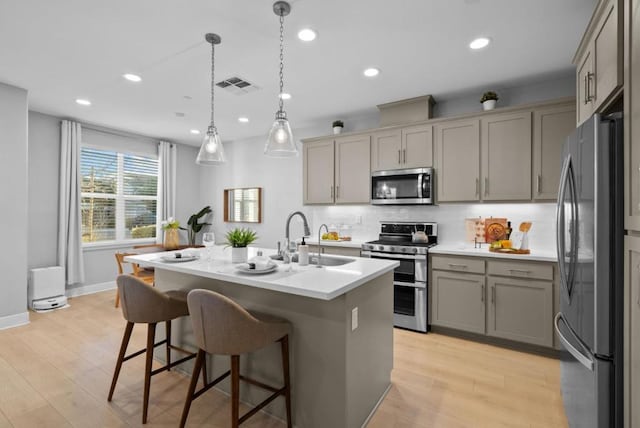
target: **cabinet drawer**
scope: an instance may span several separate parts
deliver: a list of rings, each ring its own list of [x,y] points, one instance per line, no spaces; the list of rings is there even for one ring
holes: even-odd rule
[[[506,261],[494,261],[492,260],[487,262],[487,273],[491,275],[508,276],[512,277],[538,279],[548,280],[553,281],[553,264]]]
[[[431,259],[431,265],[432,269],[447,270],[452,271],[485,274],[485,264],[484,259],[480,258],[458,257],[437,255],[433,255]]]

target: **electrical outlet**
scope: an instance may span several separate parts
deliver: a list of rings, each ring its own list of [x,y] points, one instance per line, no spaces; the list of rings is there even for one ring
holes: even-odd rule
[[[356,307],[352,309],[352,315],[351,324],[352,331],[356,330],[358,327],[358,307]]]

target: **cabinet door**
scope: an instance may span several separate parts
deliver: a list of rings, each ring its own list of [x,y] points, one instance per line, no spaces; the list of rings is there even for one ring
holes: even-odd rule
[[[556,200],[560,177],[562,148],[567,136],[575,129],[576,115],[575,104],[565,105],[536,110],[534,111],[533,128],[533,200]]]
[[[592,81],[589,95],[594,97],[594,110],[597,110],[622,83],[622,68],[620,64],[620,59],[622,58],[620,42],[622,39],[619,35],[618,31],[619,27],[619,17],[617,4],[619,0],[611,0],[608,4],[594,36],[594,76]]]
[[[485,334],[485,296],[484,275],[462,274],[444,271],[432,271],[432,297],[431,308],[433,325],[447,327],[481,334]]]
[[[593,96],[590,94],[591,90],[593,77],[592,52],[589,48],[579,60],[576,72],[576,93],[577,123],[579,125],[591,116],[593,112]]]
[[[304,144],[303,154],[304,158],[303,165],[303,182],[304,204],[319,204],[334,203],[334,140],[327,140],[308,143]]]
[[[624,350],[625,394],[625,427],[640,427],[640,409],[637,404],[640,399],[640,237],[625,236],[625,249],[624,284],[625,290],[624,299],[626,303],[624,329]]]
[[[626,40],[625,52],[627,53],[627,60],[625,64],[625,95],[624,99],[625,105],[624,123],[625,133],[625,151],[624,155],[625,169],[625,229],[640,231],[640,1],[634,0],[628,4],[629,10],[627,16],[628,36]]]
[[[549,282],[496,277],[489,276],[487,281],[489,286],[487,335],[549,347],[553,347],[553,283]]]
[[[482,200],[531,200],[531,111],[523,113],[493,115],[482,119],[481,125],[482,135],[481,143],[482,147]]]
[[[439,202],[452,201],[478,201],[480,197],[479,177],[480,169],[480,149],[479,120],[458,120],[441,123],[434,126],[435,140],[434,152],[435,160],[437,191],[436,197]]]
[[[372,137],[371,171],[375,171],[395,169],[399,169],[404,167],[402,163],[401,129],[391,129],[393,130],[382,131],[374,133]]]
[[[402,154],[403,166],[406,168],[433,167],[433,129],[432,125],[416,125],[414,126],[406,127],[402,129]]]
[[[370,203],[370,188],[371,184],[370,169],[370,135],[356,135],[358,136],[345,137],[336,139],[335,144],[335,163],[336,167],[335,176],[335,199],[336,203]]]

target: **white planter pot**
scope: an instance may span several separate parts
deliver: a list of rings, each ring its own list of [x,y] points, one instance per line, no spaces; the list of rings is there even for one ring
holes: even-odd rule
[[[335,126],[337,127],[333,127],[333,132],[335,135],[340,134],[341,134],[343,128],[341,127]]]
[[[483,109],[486,110],[490,110],[494,109],[496,104],[496,100],[487,100],[482,103],[483,105]]]
[[[232,263],[243,263],[247,262],[248,256],[248,247],[232,247]]]

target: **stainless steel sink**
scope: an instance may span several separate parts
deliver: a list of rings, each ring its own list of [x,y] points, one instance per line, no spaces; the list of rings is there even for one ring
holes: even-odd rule
[[[321,266],[339,266],[354,262],[356,260],[352,258],[335,257],[326,255],[321,256]],[[317,255],[315,256],[310,256],[309,261],[311,265],[318,265],[318,259]],[[282,255],[273,254],[269,257],[274,260],[282,261],[283,259]],[[299,255],[295,254],[292,259],[293,263],[298,263],[298,256]]]
[[[354,262],[356,260],[352,258],[335,257],[323,255],[320,261],[321,261],[320,266],[339,266]],[[313,255],[310,259],[310,264],[318,265],[318,257]]]

